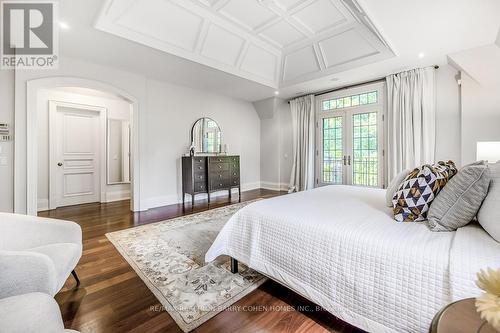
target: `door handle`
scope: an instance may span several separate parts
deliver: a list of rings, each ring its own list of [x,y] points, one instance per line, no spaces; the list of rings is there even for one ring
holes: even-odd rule
[[[348,164],[350,167],[351,163],[351,157],[349,154],[348,159]]]
[[[57,165],[59,166],[63,166],[63,163],[62,162],[58,162]]]
[[[343,164],[344,166],[347,165],[347,160],[346,162],[347,156],[344,155],[343,158]]]

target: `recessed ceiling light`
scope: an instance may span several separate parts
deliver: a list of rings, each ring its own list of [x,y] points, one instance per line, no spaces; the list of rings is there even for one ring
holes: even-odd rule
[[[274,93],[275,95],[279,95],[281,93],[279,91],[275,91]]]
[[[418,55],[419,58],[424,58],[425,56],[426,55],[422,52],[421,51]]]
[[[59,22],[59,27],[62,29],[66,30],[70,29],[70,26],[65,22]]]

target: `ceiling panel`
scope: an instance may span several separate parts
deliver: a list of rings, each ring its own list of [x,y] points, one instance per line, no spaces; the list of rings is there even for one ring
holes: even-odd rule
[[[305,2],[303,1],[305,0],[275,0],[275,3],[279,5],[278,6],[284,10],[288,10],[287,11],[292,9],[301,3]]]
[[[346,22],[346,18],[332,2],[331,0],[316,0],[307,6],[301,9],[292,16],[306,27],[313,33],[317,34],[327,29],[335,26],[343,22]]]
[[[194,14],[183,8],[169,2],[161,0],[144,0],[136,1],[117,21],[118,24],[159,40],[169,43],[187,50],[194,50],[197,41],[203,19],[199,16]]]
[[[252,1],[230,0],[220,11],[220,12],[236,22],[248,28],[253,30],[278,17],[276,13],[264,6],[258,1],[250,0]]]
[[[281,47],[285,47],[293,43],[301,40],[305,38],[306,36],[300,32],[290,24],[283,20],[282,20],[277,23],[270,26],[262,31],[261,35],[275,43]]]
[[[313,47],[309,46],[298,50],[285,56],[284,65],[284,70],[283,77],[284,81],[292,80],[303,75],[319,71],[320,67]]]
[[[242,50],[245,40],[242,38],[216,25],[212,24],[209,28],[205,40],[201,54],[207,57],[228,65],[236,65],[237,60]]]
[[[365,63],[383,60],[395,56],[393,52],[373,25],[368,25],[367,14],[359,10],[356,4],[356,11],[349,9],[343,0],[142,0],[106,0],[95,26],[101,30],[195,62],[275,88],[285,87],[360,66]]]
[[[326,67],[330,68],[347,62],[356,60],[368,56],[377,54],[378,50],[371,45],[362,35],[355,30],[351,29],[334,36],[328,38],[319,42],[320,49],[323,56]]]
[[[255,45],[250,45],[248,49],[245,57],[240,68],[252,74],[271,80],[276,80],[276,75],[278,63],[278,60],[276,56],[259,47]]]

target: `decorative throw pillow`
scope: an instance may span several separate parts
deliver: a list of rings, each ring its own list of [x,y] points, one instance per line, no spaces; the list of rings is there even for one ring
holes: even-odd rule
[[[500,242],[500,211],[499,207],[500,199],[500,161],[495,164],[491,164],[489,165],[491,180],[489,191],[478,213],[478,220],[482,227],[498,242]]]
[[[399,173],[389,184],[387,188],[386,194],[386,198],[387,206],[389,207],[393,207],[393,199],[396,192],[403,181],[408,176],[411,171],[412,170],[407,169]]]
[[[457,172],[456,166],[452,161],[444,162],[441,161],[433,165],[425,165],[419,168],[414,169],[405,179],[394,196],[393,201],[394,219],[399,222],[420,222],[425,220],[431,203],[437,195],[446,184]]]
[[[428,216],[428,225],[431,231],[454,231],[466,225],[471,222],[478,212],[484,199],[487,195],[490,182],[490,170],[484,161],[480,161],[463,167],[446,185],[435,199],[429,209]]]

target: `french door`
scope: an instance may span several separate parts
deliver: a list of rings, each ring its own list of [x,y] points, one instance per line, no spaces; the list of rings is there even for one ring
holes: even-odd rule
[[[383,187],[383,167],[384,163],[383,138],[383,119],[384,109],[382,85],[360,88],[322,96],[318,99],[317,118],[317,128],[316,161],[317,185],[344,184],[371,187]]]

